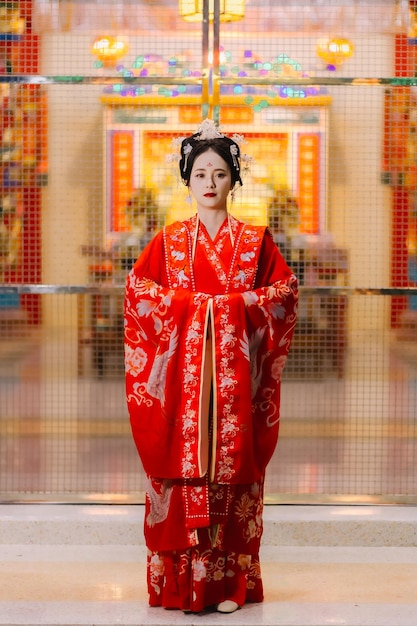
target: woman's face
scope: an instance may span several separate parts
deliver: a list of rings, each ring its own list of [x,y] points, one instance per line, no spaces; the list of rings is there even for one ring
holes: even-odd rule
[[[190,176],[189,186],[193,195],[196,200],[198,208],[213,209],[226,209],[227,198],[229,193],[232,188],[232,182],[230,170],[228,165],[224,159],[211,149],[201,154],[195,159]]]

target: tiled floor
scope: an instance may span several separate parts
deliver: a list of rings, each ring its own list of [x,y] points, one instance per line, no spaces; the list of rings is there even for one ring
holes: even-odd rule
[[[186,616],[180,612],[148,608],[145,586],[145,552],[141,532],[143,506],[8,505],[0,507],[0,624],[11,626],[94,626],[149,626],[177,624],[207,626],[245,625],[250,626],[415,626],[417,609],[417,510],[413,507],[267,507],[265,516],[266,532],[261,556],[265,589],[265,603],[249,605],[232,615],[214,613]]]

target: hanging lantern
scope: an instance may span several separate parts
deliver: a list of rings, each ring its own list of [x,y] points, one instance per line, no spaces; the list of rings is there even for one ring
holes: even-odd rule
[[[243,19],[245,14],[245,0],[220,0],[220,21],[225,22],[237,21]],[[203,0],[179,0],[179,9],[180,15],[184,20],[192,22],[198,22],[203,20]],[[212,22],[214,15],[214,0],[209,0],[209,18]]]
[[[354,47],[351,41],[345,38],[335,37],[321,42],[320,41],[317,47],[317,55],[326,63],[327,69],[335,69],[339,66],[346,60],[352,56],[354,51]]]
[[[107,36],[103,36],[97,38],[94,42],[92,48],[92,52],[97,58],[101,62],[106,66],[113,65],[127,53],[128,47],[126,42],[115,37]]]

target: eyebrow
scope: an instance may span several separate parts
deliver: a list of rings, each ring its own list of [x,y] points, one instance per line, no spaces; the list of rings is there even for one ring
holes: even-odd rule
[[[199,167],[194,170],[195,172],[200,171],[204,171],[208,168],[204,167]],[[217,171],[226,172],[228,171],[224,168],[214,168],[213,172],[214,171]]]

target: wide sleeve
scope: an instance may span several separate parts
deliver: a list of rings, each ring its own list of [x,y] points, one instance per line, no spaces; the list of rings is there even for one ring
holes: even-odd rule
[[[204,475],[205,463],[202,452],[205,439],[204,429],[205,363],[212,362],[213,403],[213,433],[210,478],[216,483],[251,483],[261,477],[274,451],[278,436],[279,420],[280,379],[290,346],[296,320],[297,300],[297,282],[274,245],[265,244],[254,290],[213,296],[184,289],[169,289],[164,270],[163,239],[157,236],[141,255],[127,278],[124,315],[126,394],[133,436],[146,473],[151,476],[165,478],[195,478]]]
[[[147,245],[143,250],[136,261],[133,268],[135,275],[144,278],[151,280],[160,285],[167,287],[168,283],[164,259],[164,253],[163,232],[159,231],[155,236]]]
[[[262,475],[275,449],[278,438],[280,414],[280,393],[281,377],[290,348],[296,322],[298,296],[297,279],[291,274],[270,285],[246,292],[215,296],[213,300],[213,328],[216,359],[215,384],[216,391],[217,437],[213,479],[219,482],[249,482]]]
[[[256,279],[254,288],[270,285],[281,279],[287,279],[292,275],[292,271],[288,266],[272,237],[271,231],[267,228],[262,242],[262,246],[259,259]]]
[[[209,295],[181,290],[172,290],[157,283],[148,277],[156,274],[151,248],[137,262],[127,277],[124,307],[125,378],[127,403],[134,440],[145,471],[148,475],[167,478],[192,477],[200,476],[197,436],[199,415],[195,408],[199,403],[203,375],[204,355],[208,318]]]

